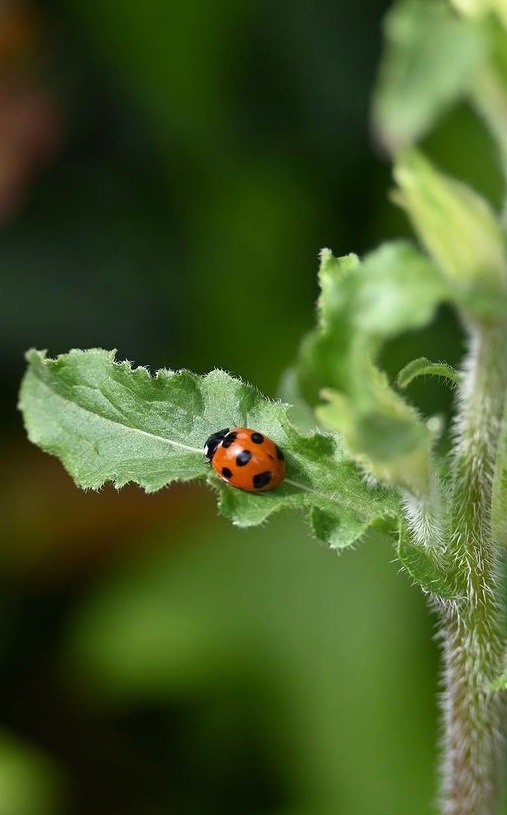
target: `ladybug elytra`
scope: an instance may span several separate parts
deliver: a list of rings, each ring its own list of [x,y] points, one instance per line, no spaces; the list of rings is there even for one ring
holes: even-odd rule
[[[210,435],[204,446],[205,454],[210,461],[212,467],[222,480],[235,487],[251,492],[263,492],[278,486],[285,478],[285,459],[283,453],[274,441],[260,432],[249,428],[226,428]]]

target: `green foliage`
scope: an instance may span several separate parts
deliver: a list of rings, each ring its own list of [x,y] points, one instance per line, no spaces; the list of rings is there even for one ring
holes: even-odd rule
[[[174,481],[205,480],[217,491],[220,511],[238,526],[255,526],[280,509],[304,509],[316,536],[337,548],[360,539],[371,526],[392,530],[399,513],[399,494],[407,493],[434,508],[442,504],[433,447],[441,428],[439,420],[423,418],[376,364],[385,341],[428,326],[442,302],[453,305],[465,322],[500,323],[507,308],[505,239],[500,221],[488,202],[466,185],[441,173],[411,144],[429,128],[442,110],[463,94],[473,95],[473,79],[486,65],[499,67],[499,22],[469,21],[440,1],[405,0],[397,4],[387,22],[387,47],[376,99],[376,119],[379,132],[391,149],[403,147],[395,162],[396,200],[406,211],[427,254],[405,241],[386,243],[361,259],[352,254],[337,259],[328,248],[321,252],[317,327],[303,340],[298,358],[284,381],[298,427],[289,420],[289,405],[268,400],[252,387],[219,370],[200,377],[188,371],[160,371],[153,377],[146,369],[115,362],[114,354],[103,350],[73,351],[52,361],[37,351],[28,352],[29,367],[21,391],[20,404],[31,440],[60,458],[79,486],[96,489],[109,480],[119,487],[133,481],[151,493]],[[272,437],[286,452],[288,476],[278,489],[257,495],[233,489],[216,478],[203,454],[203,443],[218,428],[241,425],[255,427]],[[407,569],[426,590],[433,584],[444,597],[450,592],[437,561],[404,534],[398,555]],[[434,374],[459,382],[461,376],[444,364],[419,358],[400,371],[397,385],[404,389],[417,375]],[[498,515],[502,513],[505,477],[499,469],[496,478]]]
[[[507,178],[507,24],[507,7],[504,0],[449,0],[398,0],[385,19],[385,46],[373,100],[373,124],[379,142],[394,155],[420,141],[447,111],[460,100],[467,100],[482,117],[495,141],[503,169],[504,179]]]
[[[461,374],[450,366],[444,363],[437,363],[431,362],[424,357],[420,357],[408,363],[397,375],[397,385],[403,389],[407,388],[412,381],[421,376],[437,376],[446,379],[453,384],[458,384],[461,380]]]
[[[298,370],[301,391],[310,403],[318,404],[319,397],[323,396],[327,404],[317,408],[317,415],[324,424],[342,433],[352,454],[374,477],[391,486],[400,486],[420,494],[427,492],[430,479],[430,455],[434,435],[414,408],[390,386],[386,377],[374,364],[384,341],[402,332],[423,327],[431,320],[438,305],[450,296],[449,287],[437,267],[407,242],[384,244],[361,261],[350,256],[336,260],[327,249],[322,254],[319,275],[321,294],[319,301],[319,327],[303,341]]]
[[[424,591],[443,599],[459,599],[465,595],[466,589],[464,585],[460,585],[456,578],[455,571],[440,553],[429,547],[424,547],[413,543],[405,526],[402,523],[397,552],[400,561],[416,585],[420,586]]]
[[[500,731],[494,718],[482,719],[483,733],[468,727],[486,694],[469,682],[471,665],[483,682],[504,670],[495,655],[495,567],[492,545],[507,542],[507,420],[498,407],[505,395],[501,376],[506,344],[488,368],[484,351],[507,312],[507,269],[504,226],[489,202],[461,182],[441,172],[413,146],[456,101],[467,98],[484,117],[507,168],[507,50],[505,0],[403,0],[395,5],[386,24],[387,46],[376,96],[374,119],[377,135],[395,157],[396,200],[408,215],[423,249],[401,242],[387,243],[361,259],[352,254],[338,259],[323,249],[319,274],[318,326],[306,338],[284,384],[288,405],[266,399],[252,387],[218,369],[202,377],[187,371],[149,371],[116,361],[114,353],[96,349],[70,352],[52,360],[32,350],[19,401],[31,440],[59,458],[80,487],[97,489],[108,480],[118,487],[133,481],[151,493],[175,481],[205,480],[217,494],[220,511],[238,527],[257,526],[278,510],[303,511],[317,537],[338,550],[379,531],[393,535],[395,523],[404,515],[396,554],[408,576],[455,618],[461,639],[445,646],[452,669],[465,656],[462,676],[447,675],[465,701],[462,732],[471,736],[466,755],[489,755],[477,736]],[[162,2],[140,20],[136,3],[127,2],[125,28],[95,0],[83,12],[105,22],[115,45],[112,65],[126,64],[129,47],[138,46],[131,80],[148,120],[156,123],[154,142],[166,146],[168,132],[183,150],[172,150],[165,169],[171,178],[174,156],[183,153],[190,181],[206,176],[204,195],[194,196],[194,183],[185,183],[185,206],[200,208],[199,240],[190,235],[194,263],[207,277],[189,276],[195,289],[189,298],[210,323],[218,318],[209,305],[208,283],[228,257],[224,279],[236,284],[238,264],[248,255],[253,275],[243,275],[248,300],[260,314],[265,293],[293,285],[290,257],[294,218],[307,207],[304,185],[292,184],[277,159],[245,164],[234,153],[234,120],[213,100],[230,67],[222,31],[251,10],[227,0],[218,17],[210,0],[179,12],[169,27],[177,56],[168,83],[148,81],[167,78],[164,56],[167,41],[157,18]],[[224,548],[212,585],[223,603],[220,614],[230,625],[228,639],[203,604],[203,628],[193,615],[202,593],[200,584],[189,600],[174,578],[173,563],[162,574],[157,566],[137,596],[137,577],[113,607],[108,596],[92,610],[92,623],[83,637],[106,682],[134,693],[145,686],[156,694],[171,678],[177,691],[190,686],[194,672],[223,681],[221,669],[236,649],[236,616],[229,609],[241,606],[249,636],[259,618],[257,601],[244,590],[224,596],[223,585],[253,582],[248,554],[244,554],[244,580],[237,579]],[[250,425],[272,436],[286,452],[288,477],[277,490],[257,495],[232,489],[217,478],[202,453],[207,435],[226,425]],[[451,304],[475,343],[462,373],[421,356],[403,367],[394,387],[378,365],[384,343],[429,326],[440,304]],[[419,377],[432,375],[461,385],[454,450],[447,464],[438,460],[434,442],[444,427],[434,418],[426,418],[399,392]],[[335,712],[336,689],[325,670],[316,672],[313,653],[307,679],[295,658],[294,680],[326,700]],[[291,573],[289,555],[297,549],[288,525],[276,553],[282,574]],[[180,81],[185,58],[192,49],[211,70],[186,72],[190,87]],[[215,151],[220,185],[201,172],[208,152]],[[289,309],[278,330],[289,349],[294,312]],[[470,760],[473,788],[489,774],[479,761]],[[231,308],[220,324],[227,342],[237,316]],[[289,635],[282,625],[272,652],[283,653]],[[286,579],[284,587],[300,612],[301,593]],[[366,699],[369,673],[353,664]],[[270,199],[280,217],[266,218],[263,203]],[[301,580],[305,585],[322,580],[303,570]],[[505,691],[505,674],[489,687]],[[139,21],[143,33],[156,28],[155,37],[138,36]],[[281,311],[272,295],[269,314]],[[336,762],[328,759],[333,788]],[[379,626],[379,635],[385,643],[387,626]],[[325,764],[324,747],[314,765]],[[202,585],[211,573],[204,562]],[[310,642],[322,654],[319,637]],[[494,471],[492,502],[488,492]],[[246,356],[236,347],[242,366]],[[198,136],[189,148],[190,132]]]
[[[506,305],[506,288],[507,266],[504,235],[498,219],[487,201],[466,185],[445,175],[434,168],[428,160],[414,149],[404,153],[396,163],[394,173],[398,186],[394,198],[405,209],[421,241],[451,284],[454,284],[454,299],[458,306],[463,300],[465,308],[479,318],[505,314]]]
[[[427,133],[439,116],[469,88],[484,57],[486,44],[482,31],[459,18],[444,0],[403,0],[396,4],[386,17],[385,26],[386,49],[381,63],[373,108],[374,126],[379,139],[392,152],[411,145]]]
[[[245,527],[261,523],[272,513],[285,508],[306,510],[316,536],[336,547],[348,546],[362,536],[370,526],[379,524],[396,515],[397,500],[381,491],[368,488],[358,471],[343,451],[336,436],[317,432],[303,437],[290,423],[287,416],[288,406],[265,398],[254,388],[220,370],[201,377],[186,371],[159,371],[154,377],[144,368],[132,368],[128,362],[115,363],[114,352],[93,349],[86,351],[75,350],[52,361],[36,350],[28,353],[29,368],[21,388],[20,403],[30,439],[48,452],[58,456],[79,487],[97,489],[110,480],[118,487],[134,481],[150,493],[174,481],[205,479],[218,491],[220,508],[236,525]],[[284,450],[287,461],[287,479],[278,489],[259,495],[253,495],[224,485],[211,469],[204,455],[203,446],[209,435],[224,426],[246,426],[261,430],[275,440]]]

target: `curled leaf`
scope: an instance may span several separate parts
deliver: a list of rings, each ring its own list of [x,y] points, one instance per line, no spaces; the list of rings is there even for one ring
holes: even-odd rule
[[[431,466],[430,461],[434,435],[413,406],[391,387],[386,375],[376,367],[375,362],[384,341],[402,332],[424,326],[431,320],[438,305],[451,296],[449,287],[438,268],[407,242],[384,244],[361,261],[356,257],[334,258],[329,250],[322,251],[319,275],[321,290],[318,307],[319,326],[303,341],[298,368],[298,384],[307,400],[317,406],[317,416],[324,425],[342,434],[348,450],[367,472],[389,487],[401,487],[419,495],[425,494],[429,487]]]
[[[438,363],[430,362],[426,357],[420,357],[410,362],[399,371],[397,378],[397,383],[400,388],[405,389],[415,379],[421,376],[437,376],[447,379],[453,384],[458,384],[461,379],[461,374],[453,368],[445,363]]]

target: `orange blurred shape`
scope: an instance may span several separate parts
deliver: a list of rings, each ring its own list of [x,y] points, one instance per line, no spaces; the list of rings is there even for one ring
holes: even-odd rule
[[[0,224],[9,222],[16,216],[23,204],[34,176],[51,161],[59,150],[63,139],[63,117],[55,96],[45,86],[45,63],[50,55],[45,53],[48,40],[43,34],[43,21],[31,3],[0,0]]]
[[[13,219],[23,203],[34,174],[47,165],[56,154],[61,145],[63,124],[61,114],[54,99],[45,90],[19,85],[0,89],[0,222],[6,223]]]
[[[18,2],[6,0],[0,0],[0,71],[6,68],[10,69],[14,66],[28,63],[39,54],[41,42],[41,20],[32,4],[25,2]]]

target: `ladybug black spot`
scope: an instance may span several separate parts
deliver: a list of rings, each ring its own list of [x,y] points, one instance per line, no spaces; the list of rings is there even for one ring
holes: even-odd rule
[[[251,439],[253,443],[260,445],[264,442],[264,435],[258,432],[253,432],[251,435]]]
[[[268,485],[272,479],[272,473],[269,471],[265,471],[257,474],[253,478],[253,485],[255,489],[260,489]]]
[[[285,457],[283,453],[280,448],[276,444],[276,455],[278,460],[283,461],[285,460]]]
[[[252,453],[248,450],[244,449],[236,457],[235,461],[237,466],[241,467],[246,465],[250,461],[252,457]]]
[[[226,478],[229,479],[231,478],[233,474],[231,470],[227,467],[223,467],[221,470],[222,475]]]

